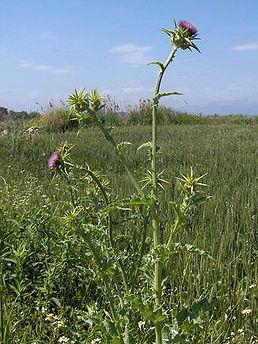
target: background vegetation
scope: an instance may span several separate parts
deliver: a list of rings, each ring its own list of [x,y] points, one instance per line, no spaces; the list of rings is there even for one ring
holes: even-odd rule
[[[89,330],[99,314],[92,311],[102,302],[98,292],[98,278],[92,275],[91,262],[83,241],[73,231],[73,216],[70,212],[68,191],[63,182],[53,178],[47,168],[47,159],[58,144],[64,140],[77,146],[73,153],[73,160],[82,165],[88,164],[110,182],[109,187],[122,198],[132,191],[126,175],[109,145],[96,128],[89,128],[78,136],[74,130],[61,133],[49,131],[34,135],[25,134],[23,130],[0,136],[0,190],[0,275],[1,287],[0,306],[1,310],[0,331],[2,343],[63,343],[98,343],[95,337],[90,337]],[[178,197],[175,177],[188,172],[191,165],[197,174],[208,172],[205,182],[209,185],[208,192],[212,197],[197,213],[190,225],[180,235],[180,240],[194,245],[208,252],[215,260],[189,252],[177,254],[171,264],[170,288],[167,292],[169,304],[177,319],[183,318],[182,326],[190,343],[257,343],[257,232],[257,211],[256,142],[257,128],[255,118],[236,117],[230,118],[205,117],[190,117],[191,124],[177,126],[170,123],[159,127],[160,167],[170,184],[163,196],[163,224],[175,215],[167,206],[168,201]],[[113,130],[118,141],[129,141],[135,144],[126,148],[130,165],[140,178],[148,165],[145,154],[140,151],[136,154],[136,149],[140,144],[149,140],[152,131],[148,125],[135,125],[140,119],[139,112],[134,110],[122,119],[131,126],[121,126]],[[91,199],[98,196],[98,192],[88,180],[78,179],[77,189],[80,200],[86,204]],[[177,118],[178,123],[187,123],[188,115],[181,114],[177,116],[163,112],[161,118]],[[136,249],[138,228],[136,221],[134,237],[128,248],[132,255]],[[94,220],[96,209],[88,209],[84,216],[84,221]],[[131,227],[120,225],[119,231],[130,238]],[[147,124],[148,116],[143,114],[142,124]],[[140,322],[143,332],[145,324]]]
[[[0,131],[17,129],[21,130],[31,127],[36,127],[45,132],[63,132],[67,130],[75,130],[78,126],[78,122],[74,120],[69,109],[65,105],[64,101],[60,101],[57,105],[50,101],[47,109],[41,108],[41,113],[36,111],[28,112],[24,111],[16,112],[0,106]],[[194,125],[210,124],[208,125],[233,124],[254,124],[258,122],[258,116],[247,116],[242,114],[222,116],[217,114],[207,116],[200,114],[192,114],[185,112],[174,110],[165,106],[160,106],[158,112],[158,125],[179,125],[183,124]],[[107,96],[107,103],[105,109],[102,114],[105,120],[108,125],[118,127],[122,126],[141,125],[151,125],[151,104],[150,100],[140,99],[136,105],[127,107],[126,109],[122,109],[113,99]]]

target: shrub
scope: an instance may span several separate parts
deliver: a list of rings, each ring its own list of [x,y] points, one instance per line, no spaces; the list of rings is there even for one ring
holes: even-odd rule
[[[30,122],[30,125],[33,126],[41,127],[47,131],[52,132],[63,132],[67,130],[70,130],[77,127],[78,126],[78,122],[72,118],[70,111],[70,110],[65,107],[58,107],[54,108],[50,108],[47,112],[47,113],[38,118],[32,122]]]

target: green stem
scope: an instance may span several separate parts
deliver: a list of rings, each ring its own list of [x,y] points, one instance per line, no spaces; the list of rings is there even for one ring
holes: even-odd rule
[[[159,102],[159,95],[161,83],[164,73],[169,65],[173,59],[177,50],[176,46],[172,51],[164,64],[161,69],[158,75],[156,86],[154,90],[153,100],[152,123],[152,159],[151,163],[152,179],[152,192],[153,204],[152,217],[153,239],[153,246],[154,250],[157,250],[159,246],[161,241],[160,224],[158,213],[158,191],[157,168],[157,158],[156,160],[157,152],[157,113]],[[162,265],[161,260],[158,258],[155,263],[154,268],[154,281],[155,303],[157,307],[161,307],[162,301],[162,285],[161,287]],[[162,329],[159,324],[155,324],[156,344],[162,344]]]
[[[177,217],[177,218],[172,229],[170,233],[169,238],[167,242],[167,246],[166,244],[167,250],[170,247],[173,241],[174,237],[181,225],[181,222],[179,217]]]
[[[141,197],[144,197],[144,193],[141,188],[135,177],[129,167],[126,159],[122,152],[117,148],[117,144],[114,139],[112,135],[109,133],[109,129],[108,131],[97,117],[95,113],[92,113],[97,124],[100,129],[104,135],[107,140],[112,144],[118,157],[120,161],[124,167],[133,185]]]

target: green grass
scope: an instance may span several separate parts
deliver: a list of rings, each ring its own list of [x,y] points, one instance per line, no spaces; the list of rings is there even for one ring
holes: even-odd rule
[[[204,322],[200,328],[199,343],[258,343],[255,334],[257,323],[257,287],[252,287],[258,281],[257,266],[257,179],[256,175],[257,149],[257,124],[226,124],[214,125],[203,124],[199,125],[159,126],[159,169],[164,171],[164,178],[169,182],[166,191],[162,192],[163,225],[166,231],[166,225],[174,215],[167,202],[178,197],[176,190],[176,177],[188,172],[191,166],[198,175],[208,172],[205,181],[209,186],[207,190],[211,199],[197,211],[189,226],[180,233],[180,241],[192,244],[208,252],[216,261],[211,260],[206,257],[193,254],[179,254],[170,262],[169,289],[169,300],[171,308],[188,308],[201,298],[216,299],[212,315],[204,317]],[[10,262],[10,272],[5,277],[10,285],[15,285],[16,291],[12,288],[7,290],[8,311],[13,325],[21,311],[24,321],[15,325],[16,331],[13,335],[16,343],[41,343],[45,342],[54,343],[66,330],[60,330],[56,335],[50,324],[38,317],[35,308],[37,304],[45,304],[62,318],[62,307],[58,308],[50,299],[54,297],[73,308],[74,312],[85,311],[89,296],[93,300],[97,297],[91,294],[94,287],[88,285],[88,270],[73,264],[66,266],[61,251],[66,247],[71,260],[78,258],[78,265],[83,266],[83,250],[80,243],[71,248],[66,240],[66,235],[59,217],[68,209],[64,201],[68,197],[64,184],[52,179],[47,167],[47,158],[59,143],[66,140],[77,147],[72,152],[72,159],[81,165],[88,164],[109,180],[113,195],[117,194],[122,198],[134,191],[123,169],[111,148],[97,129],[91,127],[78,136],[73,132],[32,135],[9,135],[0,137],[0,149],[1,163],[0,167],[1,213],[2,234],[14,231],[5,250],[16,249],[16,263]],[[115,128],[116,141],[129,141],[134,144],[126,149],[130,166],[141,180],[149,165],[147,152],[143,150],[136,152],[137,147],[151,139],[151,128],[147,125]],[[33,259],[43,266],[30,268]],[[251,309],[252,313],[248,315],[241,314],[244,309]],[[56,268],[54,275],[48,272],[51,267]],[[72,301],[64,301],[66,293]],[[61,260],[60,268],[53,263]],[[81,197],[85,189],[80,188]],[[46,287],[46,276],[50,284]],[[30,275],[31,268],[36,276]],[[243,328],[244,336],[240,333]]]

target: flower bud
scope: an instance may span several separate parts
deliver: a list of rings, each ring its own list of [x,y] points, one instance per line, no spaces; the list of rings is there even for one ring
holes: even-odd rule
[[[49,157],[48,161],[48,165],[49,169],[53,170],[57,168],[59,165],[61,161],[61,156],[60,152],[56,151],[55,152],[54,151],[50,157]]]
[[[175,46],[176,47],[184,50],[187,49],[191,50],[191,48],[193,48],[200,52],[198,48],[193,42],[193,40],[197,39],[198,34],[198,30],[194,25],[189,22],[185,20],[180,20],[177,25],[176,21],[175,24],[175,30],[167,29],[162,30],[167,33],[169,36],[172,42]]]

